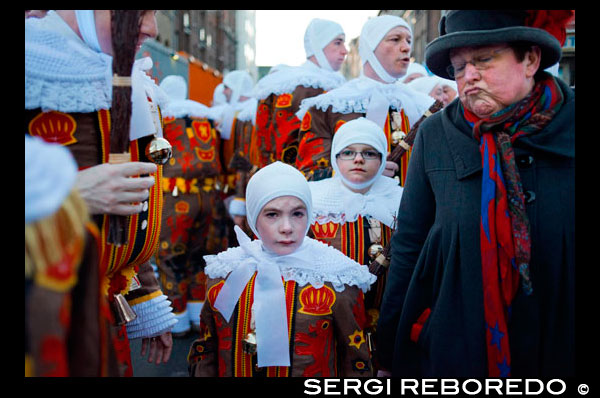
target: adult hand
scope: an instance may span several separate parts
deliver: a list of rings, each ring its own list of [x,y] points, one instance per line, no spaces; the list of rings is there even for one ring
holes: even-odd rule
[[[149,189],[155,184],[154,176],[135,178],[130,177],[145,174],[151,174],[157,172],[157,167],[154,163],[138,162],[128,162],[119,164],[102,164],[79,171],[75,186],[86,203],[91,214],[113,214],[127,216],[141,212],[143,208],[143,202],[149,198]]]
[[[171,332],[167,332],[157,337],[149,338],[142,338],[141,354],[142,358],[146,356],[147,351],[149,351],[148,360],[149,364],[153,362],[157,365],[161,363],[165,363],[169,361],[173,346],[172,336]]]
[[[399,169],[399,168],[398,164],[392,161],[386,161],[385,170],[384,168],[383,175],[385,176],[392,177],[396,174]]]

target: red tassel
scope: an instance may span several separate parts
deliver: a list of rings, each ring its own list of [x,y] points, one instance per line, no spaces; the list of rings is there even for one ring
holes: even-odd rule
[[[561,46],[566,42],[566,25],[574,18],[575,12],[574,10],[527,10],[528,16],[525,21],[525,26],[543,29],[554,36],[560,42]]]
[[[419,337],[424,325],[428,318],[431,312],[430,308],[426,308],[423,312],[419,317],[416,323],[413,324],[411,329],[410,338],[414,343],[418,342]]]

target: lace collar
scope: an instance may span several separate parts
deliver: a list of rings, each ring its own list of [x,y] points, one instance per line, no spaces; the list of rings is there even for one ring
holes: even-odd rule
[[[259,81],[254,89],[253,95],[260,100],[265,98],[272,94],[279,95],[285,93],[290,93],[298,86],[321,88],[328,91],[340,86],[347,81],[340,73],[329,71],[319,67],[310,61],[306,61],[302,66],[281,66],[277,71],[267,75]]]
[[[322,287],[325,282],[330,282],[336,291],[340,292],[345,289],[345,285],[356,286],[364,292],[368,291],[371,285],[377,278],[369,272],[367,267],[361,265],[334,248],[306,236],[303,243],[295,253],[287,256],[278,256],[271,254],[264,249],[260,240],[254,240],[246,244],[245,248],[240,246],[229,249],[216,255],[210,255],[204,256],[206,263],[205,273],[211,278],[226,278],[230,272],[239,267],[243,267],[252,257],[261,259],[277,264],[285,281],[294,280],[301,286],[310,284],[316,288]]]
[[[385,84],[369,78],[363,75],[346,83],[339,87],[323,94],[303,100],[299,110],[296,114],[301,121],[307,110],[312,107],[325,111],[331,106],[333,112],[345,114],[352,113],[366,113],[369,107],[370,99],[373,92],[377,91],[387,99],[391,108],[397,110],[403,109],[411,125],[415,123],[434,101],[434,99],[425,94],[413,90],[403,83]]]

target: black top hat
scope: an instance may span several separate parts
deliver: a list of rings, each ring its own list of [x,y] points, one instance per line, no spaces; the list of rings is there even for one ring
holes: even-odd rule
[[[553,65],[561,59],[561,45],[557,39],[545,30],[539,28],[524,26],[528,15],[526,10],[451,10],[441,18],[439,25],[440,36],[427,45],[425,51],[426,66],[435,74],[444,78],[451,79],[446,70],[450,63],[449,53],[451,49],[514,42],[528,42],[540,47],[542,55],[540,69],[544,69]]]

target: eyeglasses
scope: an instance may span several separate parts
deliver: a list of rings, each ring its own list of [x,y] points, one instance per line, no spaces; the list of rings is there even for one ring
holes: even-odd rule
[[[478,71],[484,70],[492,66],[494,60],[498,57],[498,54],[506,50],[510,49],[510,47],[505,47],[500,49],[487,53],[475,56],[471,60],[461,63],[457,65],[449,65],[446,69],[449,76],[454,79],[463,77],[465,73],[467,63],[468,64],[472,64]]]
[[[348,150],[343,150],[335,156],[343,160],[354,160],[357,154],[360,154],[363,159],[368,160],[381,159],[381,154],[374,150],[368,150],[360,152],[355,151],[346,149]]]

